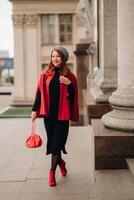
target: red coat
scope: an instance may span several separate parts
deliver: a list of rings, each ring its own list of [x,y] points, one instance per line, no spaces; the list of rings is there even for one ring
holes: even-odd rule
[[[74,74],[72,73],[71,73],[68,78],[69,78],[73,85],[75,91],[75,95],[73,100],[69,102],[68,97],[67,99],[68,91],[68,86],[62,83],[60,83],[60,92],[59,105],[58,120],[67,120],[78,121],[79,119],[78,99],[78,89],[77,80]],[[46,75],[46,74],[45,70],[41,75],[39,79],[38,86],[36,92],[39,88],[41,95],[41,104],[40,108],[36,111],[37,113],[37,117],[39,117],[48,116],[49,114],[50,103],[49,90],[49,86],[50,82],[54,75],[54,73],[50,75]]]

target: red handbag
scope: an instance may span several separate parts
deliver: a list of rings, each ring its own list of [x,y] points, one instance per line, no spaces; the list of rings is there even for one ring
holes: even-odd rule
[[[26,141],[25,144],[28,148],[33,148],[40,147],[42,144],[42,140],[40,136],[36,134],[35,133],[35,122],[36,121],[32,122],[32,130],[31,134]]]

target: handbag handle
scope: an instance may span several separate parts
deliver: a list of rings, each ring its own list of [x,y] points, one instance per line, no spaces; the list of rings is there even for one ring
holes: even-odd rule
[[[32,134],[36,133],[35,132],[35,128],[36,124],[35,121],[36,120],[32,121]]]

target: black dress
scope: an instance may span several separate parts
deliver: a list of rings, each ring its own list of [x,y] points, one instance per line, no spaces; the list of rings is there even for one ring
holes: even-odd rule
[[[47,148],[46,153],[47,155],[51,153],[55,155],[60,154],[62,149],[63,153],[67,154],[65,147],[66,141],[67,141],[69,126],[69,121],[67,120],[58,120],[59,101],[60,95],[60,84],[59,79],[60,73],[62,69],[61,67],[56,67],[54,76],[51,81],[49,86],[50,100],[50,107],[49,116],[46,117],[45,115],[44,119],[44,123],[47,135]],[[36,97],[32,110],[35,111],[40,105],[41,98],[40,91],[38,91]],[[74,96],[74,89],[72,84],[69,84],[68,86],[69,98],[73,98]]]

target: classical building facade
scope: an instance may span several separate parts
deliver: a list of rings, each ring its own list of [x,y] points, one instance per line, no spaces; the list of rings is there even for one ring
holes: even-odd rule
[[[91,103],[91,96],[97,105],[110,103],[114,111],[112,111],[102,117],[102,121],[106,127],[122,130],[134,131],[134,100],[134,77],[133,79],[134,69],[133,65],[134,61],[133,50],[133,29],[134,27],[132,19],[133,18],[134,0],[70,0],[66,1],[58,0],[12,0],[13,6],[14,37],[15,45],[15,91],[13,104],[28,104],[32,103],[34,97],[33,97],[40,72],[47,64],[50,58],[50,52],[54,47],[63,45],[68,49],[70,54],[69,65],[74,71],[77,74],[76,58],[73,53],[76,49],[77,44],[82,43],[87,44],[86,54],[89,54],[89,61],[88,65],[86,90],[85,94],[86,98],[86,104]],[[80,62],[79,69],[79,74],[84,68]],[[80,58],[80,52],[83,54],[83,51],[78,52]]]
[[[78,2],[78,0],[70,0],[66,1],[58,0],[20,0],[11,0],[13,7],[13,13],[14,35],[14,51],[15,84],[15,89],[14,96],[13,105],[28,105],[32,103],[34,98],[35,90],[39,75],[42,70],[48,63],[50,59],[50,54],[53,48],[60,46],[63,46],[68,49],[70,55],[68,63],[69,67],[76,73],[77,72],[76,63],[76,59],[73,52],[76,47],[76,43],[79,43],[80,39],[85,37],[85,27],[81,22],[76,14],[76,10]]]
[[[118,169],[124,169],[128,168],[127,159],[134,158],[134,85],[134,58],[133,54],[134,44],[133,40],[134,25],[133,21],[134,5],[134,0],[128,0],[80,0],[81,5],[86,5],[82,13],[83,19],[91,21],[86,25],[89,30],[88,32],[90,40],[90,44],[88,49],[89,57],[89,73],[87,76],[87,88],[83,90],[84,108],[84,121],[86,124],[90,123],[93,128],[94,137],[93,144],[95,170]],[[93,22],[95,26],[92,26]],[[85,8],[89,7],[89,9]]]
[[[133,48],[134,50],[133,35],[134,24],[133,22],[134,4],[133,0],[96,0],[81,0],[81,2],[89,2],[93,8],[97,3],[97,18],[95,17],[95,13],[93,13],[94,23],[98,21],[97,38],[97,44],[96,53],[93,55],[89,47],[89,54],[92,61],[98,51],[98,55],[96,58],[97,62],[97,66],[92,63],[90,67],[90,73],[87,79],[88,79],[86,94],[87,94],[87,102],[91,103],[91,95],[97,106],[103,105],[109,101],[111,106],[113,110],[103,115],[102,120],[103,124],[107,127],[117,130],[134,132],[134,68],[134,63]],[[93,30],[93,35],[95,35],[95,30]],[[93,37],[93,42],[96,42]],[[94,25],[93,29],[96,27]]]

